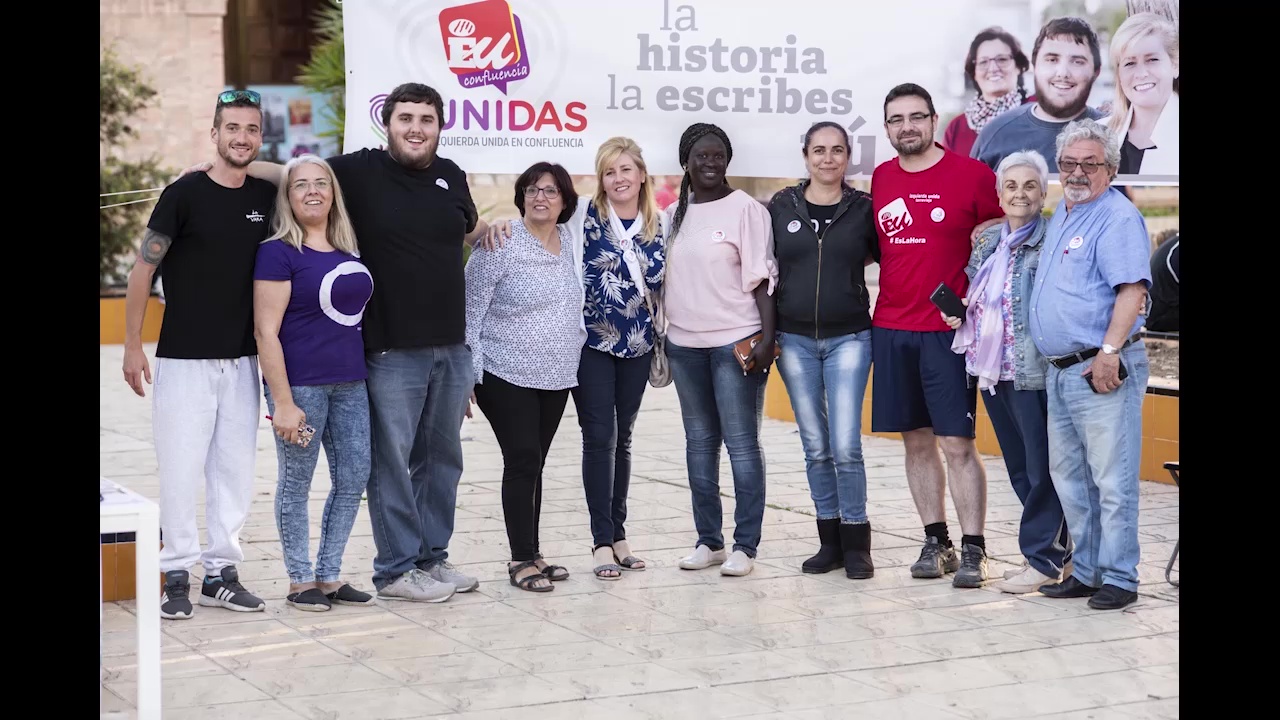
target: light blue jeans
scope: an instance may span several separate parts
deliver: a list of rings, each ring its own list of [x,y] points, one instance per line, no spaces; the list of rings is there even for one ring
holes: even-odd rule
[[[840,518],[846,524],[866,524],[867,479],[860,438],[862,409],[872,361],[871,334],[870,329],[857,333],[821,339],[790,333],[779,333],[779,341],[783,350],[778,363],[796,418],[805,455],[807,477],[818,520]]]
[[[310,386],[290,386],[294,402],[306,415],[306,421],[317,432],[306,449],[275,436],[279,471],[275,505],[276,518],[290,583],[334,582],[339,579],[342,559],[370,473],[370,415],[365,381],[344,383]],[[309,556],[309,524],[308,499],[321,446],[329,463],[331,488],[323,510],[318,556],[314,571]],[[275,413],[275,401],[264,382],[265,398],[270,413]]]
[[[1121,360],[1130,374],[1118,389],[1106,394],[1094,393],[1082,375],[1092,360],[1059,369],[1050,364],[1047,377],[1049,454],[1052,482],[1060,500],[1074,545],[1074,576],[1081,582],[1097,589],[1106,583],[1132,592],[1137,590],[1140,554],[1138,528],[1142,406],[1149,375],[1149,365],[1144,343],[1139,342],[1121,351]]]

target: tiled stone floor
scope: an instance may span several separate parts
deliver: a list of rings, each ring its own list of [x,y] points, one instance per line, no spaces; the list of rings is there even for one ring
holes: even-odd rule
[[[676,562],[695,540],[685,471],[682,428],[674,388],[647,391],[635,432],[628,528],[633,547],[650,568],[607,584],[592,577],[587,513],[580,480],[580,435],[571,401],[548,461],[542,520],[542,552],[573,573],[550,594],[534,595],[509,586],[504,568],[507,544],[500,510],[501,452],[482,414],[463,427],[465,460],[451,560],[483,579],[478,590],[435,605],[395,603],[306,614],[283,604],[287,586],[272,510],[277,462],[267,420],[259,428],[256,498],[242,536],[246,557],[239,570],[247,586],[267,600],[267,612],[246,614],[198,607],[191,621],[163,621],[163,702],[165,718],[371,720],[430,717],[571,719],[736,718],[823,720],[830,718],[1177,718],[1179,690],[1179,592],[1164,581],[1163,568],[1178,536],[1179,496],[1176,487],[1143,482],[1140,521],[1142,552],[1140,602],[1121,612],[1092,612],[1083,601],[1002,595],[993,589],[955,590],[948,581],[913,580],[906,568],[917,556],[922,534],[904,477],[902,445],[895,441],[864,437],[876,577],[852,582],[841,573],[802,575],[798,564],[817,548],[801,448],[794,424],[766,419],[762,435],[768,463],[768,503],[757,569],[745,579],[677,569]],[[151,498],[158,496],[149,402],[135,397],[120,378],[121,347],[100,348],[101,474]],[[136,677],[133,602],[105,607],[102,708],[131,718]],[[1000,458],[986,458],[990,489],[987,534],[993,577],[1021,561],[1015,537],[1020,508]],[[344,579],[369,590],[373,547],[367,511],[362,508],[344,558]],[[318,515],[329,487],[327,471],[316,475],[311,501],[314,556]],[[727,456],[721,461],[727,538],[732,532],[732,484]]]

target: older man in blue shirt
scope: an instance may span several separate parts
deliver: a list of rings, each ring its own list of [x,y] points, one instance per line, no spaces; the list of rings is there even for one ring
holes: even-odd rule
[[[1139,563],[1138,518],[1142,404],[1149,373],[1147,354],[1139,332],[1151,277],[1149,267],[1150,242],[1142,215],[1122,193],[1109,186],[1119,166],[1119,147],[1109,129],[1095,121],[1086,119],[1071,122],[1057,138],[1057,158],[1064,195],[1048,226],[1031,300],[1030,327],[1036,347],[1049,359],[1047,386],[1051,477],[1062,504],[1075,549],[1073,575],[1062,582],[1040,588],[1047,597],[1090,597],[1089,606],[1096,609],[1117,609],[1136,601]]]

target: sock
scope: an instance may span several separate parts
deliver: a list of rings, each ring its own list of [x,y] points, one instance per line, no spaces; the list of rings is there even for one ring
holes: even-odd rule
[[[985,551],[985,535],[962,535],[962,545],[974,545],[981,548]]]
[[[945,521],[943,522],[935,523],[924,526],[926,537],[932,537],[937,538],[940,544],[945,547],[954,547],[949,538],[949,533]]]

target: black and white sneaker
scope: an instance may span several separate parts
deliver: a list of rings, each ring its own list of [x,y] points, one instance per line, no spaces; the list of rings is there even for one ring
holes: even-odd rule
[[[160,612],[162,617],[168,619],[190,619],[193,615],[193,607],[189,599],[189,575],[187,571],[180,570],[166,572],[165,577],[165,582],[162,593]]]
[[[218,575],[205,576],[198,604],[203,606],[220,607],[240,612],[265,611],[265,602],[248,592],[239,581],[237,569],[233,565],[224,567]]]

